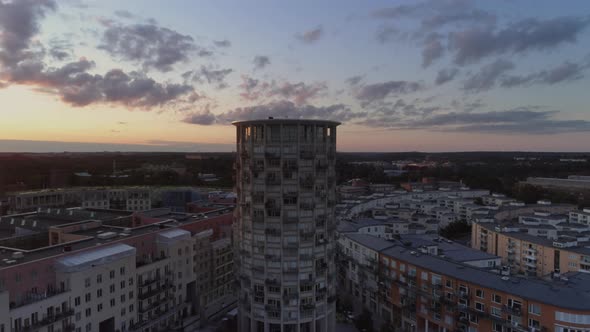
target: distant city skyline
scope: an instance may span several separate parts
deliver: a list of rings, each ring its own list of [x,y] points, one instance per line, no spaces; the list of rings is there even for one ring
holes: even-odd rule
[[[268,117],[311,118],[340,121],[338,145],[340,151],[564,151],[589,151],[590,125],[587,97],[590,57],[590,4],[586,1],[475,1],[461,0],[399,1],[279,2],[267,0],[253,4],[239,1],[218,2],[158,1],[0,0],[0,152],[161,151],[202,152],[235,150],[235,131],[230,121]]]

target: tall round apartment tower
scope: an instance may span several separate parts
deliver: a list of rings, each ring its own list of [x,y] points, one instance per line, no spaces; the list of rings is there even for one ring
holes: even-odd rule
[[[238,327],[240,332],[333,332],[335,328],[335,297],[334,233],[336,128],[339,122],[315,120],[270,119],[264,120],[240,121],[232,123],[237,127],[236,183],[238,199],[234,237],[236,253],[236,266],[239,285],[239,314]]]

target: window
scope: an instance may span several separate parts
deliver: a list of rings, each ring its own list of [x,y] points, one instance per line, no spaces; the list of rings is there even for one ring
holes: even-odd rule
[[[504,331],[502,329],[502,324],[494,322],[492,326],[492,331],[495,332],[500,332]]]
[[[134,310],[134,305],[132,304],[130,305],[129,306],[129,311],[131,314]]]
[[[115,306],[115,299],[114,298],[110,300],[110,306],[113,307]]]
[[[110,293],[114,293],[115,291],[115,286],[116,285],[112,284],[110,286]]]
[[[445,284],[447,288],[453,288],[452,280],[446,280]]]
[[[132,290],[130,293],[129,291],[129,299],[133,299],[134,294]]]
[[[476,310],[481,311],[485,311],[485,306],[484,304],[479,302],[475,302],[475,306]]]
[[[86,330],[86,332],[90,332],[92,331],[92,327],[91,323],[87,323],[85,328]]]
[[[120,275],[125,275],[125,267],[121,267],[120,270]]]
[[[113,270],[111,270],[109,276],[110,274],[110,279],[114,279],[115,277],[115,271]]]
[[[126,283],[124,279],[123,281],[120,282],[120,285],[121,289],[125,288]]]
[[[103,307],[102,303],[99,303],[97,306],[97,311],[100,312],[101,312]]]
[[[541,315],[541,309],[540,305],[531,303],[530,305],[529,303],[529,313],[537,315]]]
[[[102,281],[102,276],[103,275],[99,274],[97,276],[97,283],[99,283],[99,285]]]
[[[461,293],[466,295],[469,294],[468,289],[465,285],[459,285],[459,290]]]
[[[540,327],[540,322],[537,320],[535,320],[531,318],[530,317],[528,321],[529,327],[537,329],[541,328]]]
[[[122,294],[120,298],[121,298],[120,300],[123,304],[125,301],[125,294]]]
[[[122,307],[121,310],[121,316],[124,316],[126,313],[126,307]]]
[[[91,316],[91,308],[87,308],[85,311],[85,316],[87,317]]]
[[[492,298],[492,302],[500,304],[502,303],[502,298],[501,296],[497,294],[493,294]]]
[[[469,321],[475,324],[478,324],[479,320],[477,315],[470,314],[469,317]]]
[[[132,286],[134,281],[134,279],[133,278],[129,278],[129,281],[128,282],[130,286]]]
[[[491,307],[490,310],[490,314],[497,317],[502,317],[502,309],[497,307]]]
[[[102,295],[102,289],[98,289],[97,292],[97,298],[100,298]]]
[[[75,301],[75,305],[78,306],[80,305],[81,301],[80,302],[80,297],[76,297],[74,303]]]
[[[91,282],[90,279],[91,278],[86,278],[85,281],[85,287],[90,287]]]
[[[86,293],[85,296],[85,302],[90,302],[91,300],[91,293]]]
[[[476,297],[480,298],[484,298],[484,292],[485,291],[478,289],[476,291]]]
[[[75,315],[75,317],[76,321],[80,321],[81,319],[81,312],[77,312]]]

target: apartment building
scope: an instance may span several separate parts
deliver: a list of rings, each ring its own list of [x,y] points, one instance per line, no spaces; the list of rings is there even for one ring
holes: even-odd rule
[[[372,312],[374,321],[388,322],[390,328],[405,331],[524,331],[557,331],[562,332],[590,330],[590,299],[587,292],[590,288],[590,274],[572,272],[550,281],[533,278],[507,276],[496,270],[479,268],[428,250],[423,250],[366,235],[354,234],[339,242],[339,274],[341,282],[350,285],[351,295],[357,302],[362,303]],[[358,282],[353,281],[355,275],[361,277]]]
[[[236,301],[232,291],[233,271],[228,233],[231,229],[232,207],[222,210],[212,211],[200,217],[181,218],[174,214],[160,219],[150,218],[141,221],[126,219],[102,222],[97,215],[92,219],[72,222],[67,217],[62,224],[51,226],[48,230],[22,236],[0,239],[0,247],[0,331],[120,331],[133,331],[192,330],[210,317],[206,315],[209,304],[219,301],[226,303],[213,314],[223,314],[234,307]],[[209,251],[204,260],[220,274],[220,280],[212,279],[215,287],[200,288],[198,274],[201,268],[195,264],[203,260],[198,254],[203,251]],[[205,231],[208,245],[197,251],[198,244]],[[207,293],[207,302],[200,303],[203,293]]]
[[[585,208],[581,211],[577,211],[579,210],[569,212],[569,221],[572,223],[578,223],[583,224],[590,225],[590,208]]]
[[[87,208],[96,208],[122,210],[133,211],[142,211],[151,209],[152,200],[151,196],[151,192],[149,188],[127,188],[123,189],[104,189],[86,190],[82,191],[82,199],[81,206]]]
[[[150,209],[152,205],[151,189],[142,187],[130,187],[128,188],[79,188],[57,189],[13,193],[7,195],[7,202],[10,214],[35,211],[40,208],[61,208],[78,207],[102,209],[109,209],[135,211],[141,211]]]
[[[235,122],[237,133],[236,185],[239,205],[236,210],[235,242],[240,283],[238,331],[285,332],[316,332],[335,331],[334,231],[336,227],[334,213],[336,196],[335,179],[336,131],[337,122],[313,120],[276,119]]]
[[[63,207],[68,207],[79,206],[81,201],[81,193],[77,190],[68,190],[56,189],[54,190],[43,190],[13,193],[7,195],[7,199],[9,214],[34,211],[40,208]]]
[[[590,230],[581,224],[567,223],[560,222],[556,225],[544,224],[535,225],[531,224],[487,222],[489,223],[476,223],[472,225],[471,243],[474,248],[502,257],[502,264],[510,267],[511,274],[520,273],[535,276],[548,276],[554,274],[570,272],[590,272]],[[531,217],[523,217],[524,220]]]

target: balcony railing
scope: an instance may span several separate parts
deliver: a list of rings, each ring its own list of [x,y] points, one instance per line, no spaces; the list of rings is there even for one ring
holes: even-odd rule
[[[53,288],[51,287],[43,292],[33,292],[25,294],[19,301],[15,302],[10,302],[10,309],[14,309],[34,303],[39,302],[54,296],[67,292],[68,290],[64,288]]]
[[[74,315],[74,309],[70,308],[66,308],[68,309],[54,313],[56,314],[46,316],[42,319],[34,322],[29,326],[25,326],[19,331],[25,332],[32,331],[36,331],[40,329],[45,326],[49,325],[62,320],[73,315]]]

